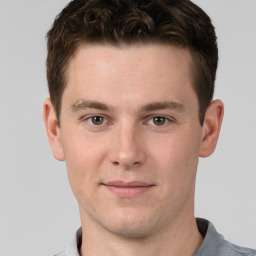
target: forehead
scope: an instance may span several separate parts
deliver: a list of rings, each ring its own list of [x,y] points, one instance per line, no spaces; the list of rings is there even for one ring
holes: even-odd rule
[[[76,100],[80,98],[79,95],[90,99],[97,95],[97,100],[101,100],[101,97],[105,99],[108,95],[112,98],[125,98],[132,97],[135,99],[138,95],[138,100],[143,101],[142,96],[146,99],[151,99],[151,101],[169,101],[171,96],[173,100],[179,101],[179,97],[185,99],[188,93],[193,94],[192,83],[192,58],[188,49],[178,47],[170,45],[152,45],[126,46],[118,47],[107,45],[87,45],[79,48],[70,62],[68,70],[67,88],[65,89],[64,94],[72,94]]]
[[[143,71],[143,67],[147,69],[151,68],[156,73],[161,70],[164,72],[168,69],[168,73],[172,70],[168,67],[179,66],[186,66],[189,70],[192,63],[192,59],[189,49],[179,46],[160,44],[122,45],[118,46],[108,45],[88,45],[80,46],[77,50],[73,58],[71,58],[69,68],[77,68],[79,64],[81,66],[88,66],[86,71],[90,72],[91,70],[95,71],[95,68],[99,68],[98,72],[103,72],[105,68],[112,68],[114,72],[118,67],[118,71],[123,72],[135,71],[139,70]],[[161,65],[161,69],[157,64]]]

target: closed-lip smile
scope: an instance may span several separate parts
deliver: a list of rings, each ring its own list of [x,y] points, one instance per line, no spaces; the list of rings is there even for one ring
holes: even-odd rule
[[[155,185],[140,181],[135,181],[127,182],[119,180],[115,180],[117,181],[111,181],[106,183],[102,183],[107,189],[119,197],[126,198],[138,197],[139,196],[143,194],[149,190]]]

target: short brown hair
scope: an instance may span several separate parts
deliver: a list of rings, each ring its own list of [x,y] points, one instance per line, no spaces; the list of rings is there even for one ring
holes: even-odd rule
[[[202,125],[204,121],[205,112],[213,97],[215,80],[218,60],[218,50],[216,40],[215,30],[208,15],[196,5],[189,0],[73,0],[68,4],[56,18],[51,29],[47,34],[48,43],[47,70],[47,76],[50,96],[54,105],[58,121],[60,116],[62,95],[67,82],[67,73],[69,61],[75,53],[79,46],[89,44],[110,44],[116,46],[123,45],[147,44],[151,43],[176,45],[190,49],[193,60],[193,86],[198,98],[199,106],[199,120]]]

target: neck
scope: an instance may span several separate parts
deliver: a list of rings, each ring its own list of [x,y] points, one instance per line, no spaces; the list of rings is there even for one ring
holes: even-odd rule
[[[80,256],[96,256],[100,255],[105,256],[138,256],[136,255],[145,256],[173,256],[171,255],[188,256],[193,255],[201,244],[203,239],[197,227],[196,221],[193,215],[190,217],[185,219],[180,216],[171,224],[163,230],[154,233],[146,237],[140,238],[129,238],[116,235],[107,231],[99,230],[94,226],[95,224],[87,220],[82,221],[82,231],[83,235],[82,240],[82,245],[80,249]]]

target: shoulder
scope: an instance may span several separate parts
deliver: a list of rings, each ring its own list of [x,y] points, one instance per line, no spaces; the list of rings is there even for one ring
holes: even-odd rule
[[[256,250],[239,246],[233,244],[225,240],[222,247],[223,253],[227,253],[224,255],[241,256],[239,255],[246,256],[256,256]]]
[[[67,255],[66,251],[61,251],[63,252],[60,252],[56,254],[52,255],[55,256],[67,256]]]

